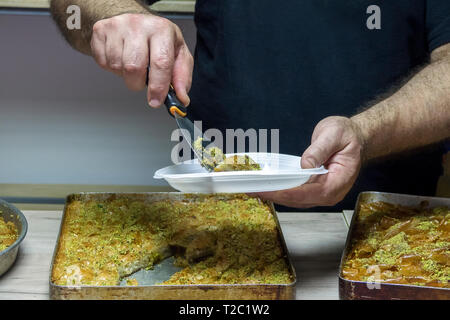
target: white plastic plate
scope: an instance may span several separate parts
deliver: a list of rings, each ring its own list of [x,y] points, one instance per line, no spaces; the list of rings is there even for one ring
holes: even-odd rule
[[[238,193],[261,192],[281,190],[293,188],[301,185],[307,182],[312,175],[326,174],[328,171],[323,167],[312,169],[302,169],[300,165],[301,158],[296,156],[271,153],[239,153],[236,155],[248,155],[261,166],[262,170],[258,171],[207,172],[199,163],[197,159],[185,161],[179,164],[163,168],[155,172],[154,179],[164,179],[174,188],[182,192],[192,193],[196,192],[203,193]],[[235,154],[228,154],[225,156],[230,156]]]

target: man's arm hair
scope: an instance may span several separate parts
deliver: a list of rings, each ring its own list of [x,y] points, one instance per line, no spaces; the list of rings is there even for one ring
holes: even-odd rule
[[[90,55],[90,43],[93,25],[100,20],[127,13],[133,13],[150,14],[150,9],[140,1],[130,0],[51,0],[50,5],[50,9],[52,16],[65,38],[72,47],[83,53]],[[69,15],[66,11],[70,5],[76,5],[80,7],[81,15],[81,30],[70,30],[67,28],[66,21]]]
[[[370,159],[438,142],[450,137],[450,43],[437,49],[432,53],[430,63],[412,77],[397,91],[392,95],[363,112],[351,118],[358,126],[364,141],[363,154],[364,160]]]

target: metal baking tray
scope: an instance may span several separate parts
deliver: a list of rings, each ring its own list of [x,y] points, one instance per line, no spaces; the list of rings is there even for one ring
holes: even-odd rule
[[[20,243],[23,241],[26,235],[28,226],[27,221],[23,213],[14,206],[0,199],[0,216],[3,217],[5,222],[13,222],[17,228],[19,235],[17,240],[10,246],[4,250],[0,252],[0,276],[4,274],[14,263],[16,259],[18,252]]]
[[[346,256],[351,248],[351,243],[356,223],[356,218],[359,214],[361,204],[381,201],[393,204],[412,207],[422,207],[426,204],[431,208],[441,206],[446,206],[450,207],[450,198],[444,198],[417,196],[400,194],[376,192],[364,192],[359,194],[347,237],[345,248],[342,255],[339,271],[339,299],[346,300],[362,299],[367,300],[411,300],[415,299],[422,300],[450,300],[450,289],[434,287],[399,284],[389,284],[379,283],[379,289],[368,283],[368,282],[348,280],[342,277],[342,270]]]
[[[199,200],[203,197],[210,196],[201,194],[187,194],[175,192],[151,193],[80,193],[67,195],[64,211],[56,245],[54,250],[49,281],[51,299],[125,299],[178,300],[208,300],[233,299],[245,300],[262,299],[266,300],[273,299],[287,300],[295,298],[296,273],[289,255],[276,213],[272,204],[268,203],[274,216],[278,228],[280,240],[294,282],[287,284],[226,284],[194,285],[154,285],[152,279],[146,279],[146,284],[134,286],[126,286],[122,284],[115,286],[61,286],[52,282],[53,267],[60,242],[61,231],[65,221],[66,209],[71,202],[76,200],[85,201],[91,200],[104,201],[121,198],[150,202],[161,200],[181,200],[194,198]],[[221,200],[225,200],[232,195],[220,194],[216,196]]]

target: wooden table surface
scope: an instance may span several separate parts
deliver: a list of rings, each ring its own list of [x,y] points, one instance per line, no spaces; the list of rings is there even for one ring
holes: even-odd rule
[[[296,287],[297,299],[338,299],[338,268],[348,229],[348,220],[352,212],[342,213],[278,213],[279,219],[290,254],[296,269],[298,282]],[[27,236],[21,245],[18,257],[13,267],[0,278],[0,299],[49,299],[48,291],[49,271],[53,252],[62,215],[62,211],[23,211],[27,219],[29,227]]]

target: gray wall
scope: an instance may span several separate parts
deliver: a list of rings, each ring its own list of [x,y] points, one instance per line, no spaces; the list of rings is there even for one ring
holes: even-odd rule
[[[136,93],[128,91],[120,78],[100,69],[91,58],[83,55],[70,48],[59,34],[49,15],[26,15],[0,14],[0,183],[114,184],[133,185],[166,185],[152,178],[155,170],[170,164],[170,152],[175,143],[170,141],[170,136],[175,124],[164,109],[152,110],[146,105],[145,92]],[[174,20],[181,27],[192,50],[195,42],[195,29],[192,19],[188,17]]]

